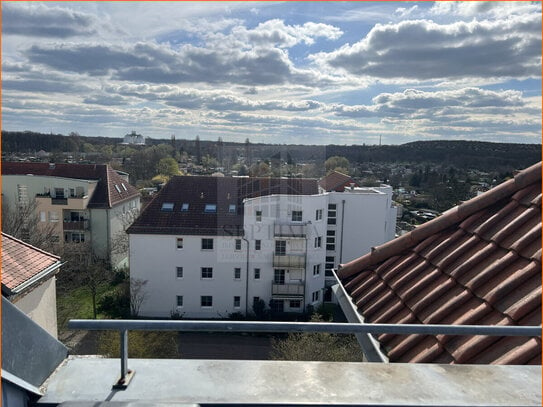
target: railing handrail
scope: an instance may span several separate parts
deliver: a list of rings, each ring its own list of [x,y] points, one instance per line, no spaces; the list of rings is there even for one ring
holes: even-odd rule
[[[173,331],[240,332],[272,332],[276,333],[295,332],[324,332],[353,334],[357,333],[380,334],[400,334],[409,335],[413,334],[434,335],[476,335],[499,336],[541,336],[542,326],[472,325],[418,324],[380,324],[366,323],[362,324],[352,323],[302,322],[235,321],[167,320],[91,320],[73,319],[68,322],[68,328],[72,329],[95,330],[130,330]]]
[[[186,321],[142,320],[70,320],[67,328],[74,329],[97,330],[117,330],[120,334],[120,377],[113,385],[113,389],[126,389],[136,371],[128,369],[128,330],[158,331],[179,331],[192,332],[196,331],[217,332],[266,332],[270,333],[301,332],[325,332],[354,334],[358,333],[375,334],[418,334],[473,335],[516,336],[541,336],[541,326],[495,326],[473,325],[399,324],[375,324],[315,322],[311,323],[300,322],[224,321]]]

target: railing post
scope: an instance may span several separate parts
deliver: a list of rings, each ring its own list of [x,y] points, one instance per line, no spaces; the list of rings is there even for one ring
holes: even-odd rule
[[[120,335],[120,352],[121,372],[120,376],[116,383],[113,386],[114,389],[126,389],[128,385],[135,373],[135,371],[128,369],[128,330],[124,329],[119,331]]]

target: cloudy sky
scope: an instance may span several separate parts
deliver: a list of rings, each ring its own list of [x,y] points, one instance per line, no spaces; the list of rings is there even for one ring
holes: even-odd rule
[[[132,130],[153,138],[193,138],[259,142],[321,144],[378,144],[398,144],[417,140],[450,139],[529,143],[541,143],[541,4],[529,2],[423,2],[72,2],[2,2],[2,116],[4,130],[29,130],[67,134],[73,130],[85,136],[121,137]]]

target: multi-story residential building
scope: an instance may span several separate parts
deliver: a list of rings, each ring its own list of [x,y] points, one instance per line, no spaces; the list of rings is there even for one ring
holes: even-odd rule
[[[33,201],[39,218],[39,227],[48,227],[52,229],[51,236],[53,243],[60,245],[87,243],[96,257],[106,260],[115,268],[127,263],[127,251],[115,250],[115,242],[140,210],[140,194],[127,180],[126,174],[117,172],[107,165],[95,165],[5,162],[2,165],[2,186],[3,204],[15,208],[22,205],[30,205]]]
[[[230,313],[251,313],[255,303],[261,300],[278,312],[303,312],[308,305],[317,306],[325,300],[325,271],[346,260],[352,258],[393,237],[395,226],[395,209],[392,205],[390,188],[348,189],[344,192],[319,193],[317,180],[307,179],[197,177],[173,177],[129,228],[130,246],[130,273],[132,280],[145,280],[145,300],[140,309],[141,316],[168,317],[172,314],[181,314],[187,317],[210,318],[226,317]]]

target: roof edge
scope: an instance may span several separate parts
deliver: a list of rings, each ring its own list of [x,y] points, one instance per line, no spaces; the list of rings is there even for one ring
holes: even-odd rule
[[[542,163],[539,162],[521,171],[512,178],[506,181],[492,189],[482,194],[448,210],[438,217],[416,228],[412,231],[406,234],[374,248],[369,253],[340,266],[338,270],[338,277],[342,279],[352,276],[362,269],[381,262],[386,259],[414,245],[419,243],[430,236],[459,222],[480,210],[529,185],[541,180]]]

